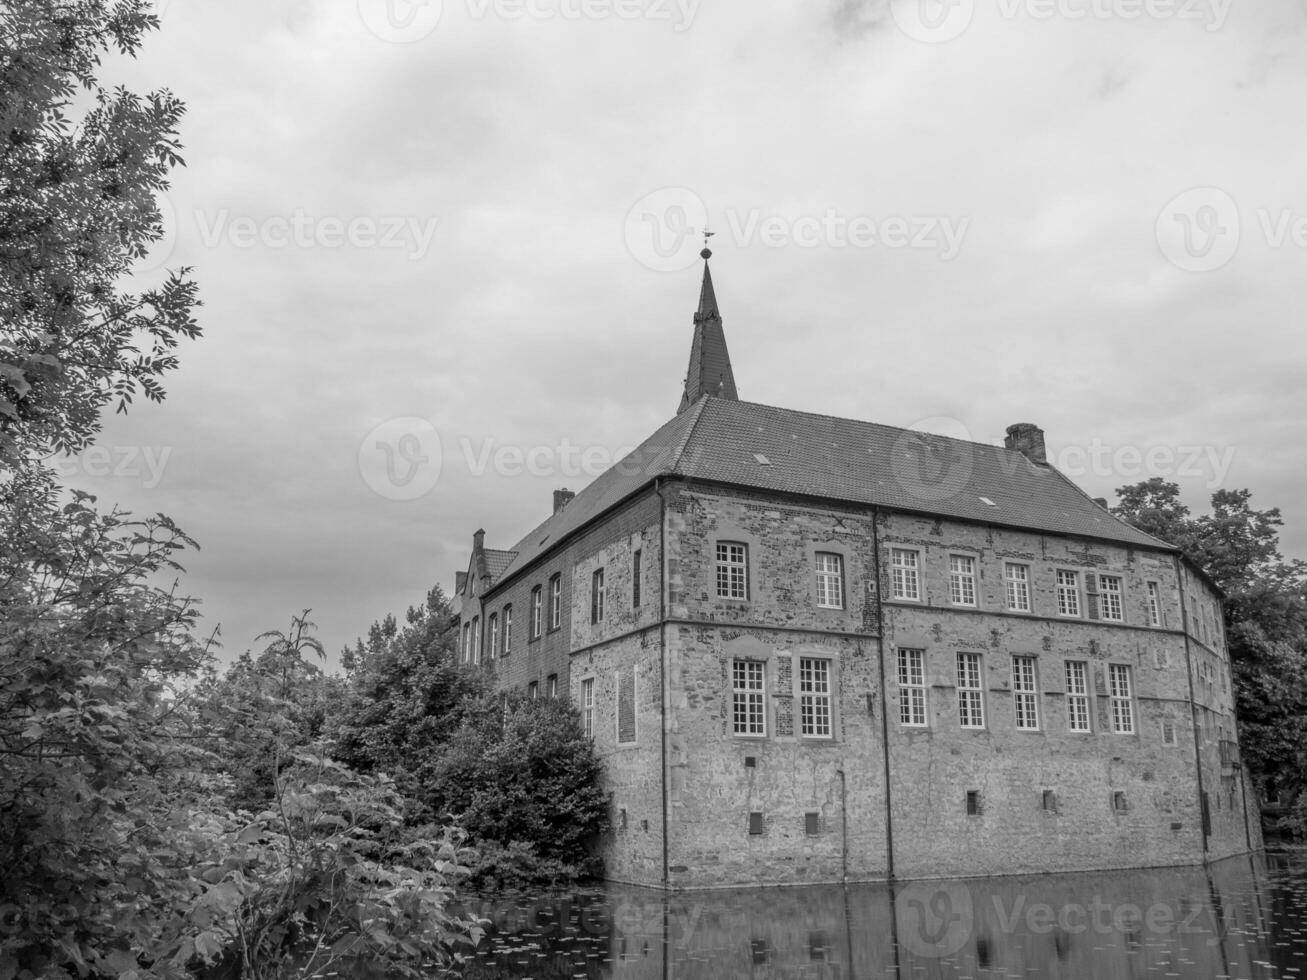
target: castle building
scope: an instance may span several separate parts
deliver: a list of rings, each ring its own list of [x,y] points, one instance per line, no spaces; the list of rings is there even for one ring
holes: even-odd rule
[[[487,548],[481,530],[456,585],[464,662],[492,672],[501,687],[572,700],[604,761],[614,827],[602,844],[608,878],[668,888],[987,875],[1199,864],[1261,847],[1256,805],[1240,764],[1231,672],[1218,589],[1174,548],[1122,522],[1049,464],[1038,426],[1013,424],[1002,447],[739,401],[705,250],[705,266],[684,391],[677,413],[625,458],[579,492],[556,491],[551,516],[508,550]]]

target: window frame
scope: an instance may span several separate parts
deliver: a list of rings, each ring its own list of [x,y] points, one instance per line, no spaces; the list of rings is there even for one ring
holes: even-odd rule
[[[581,712],[584,737],[594,739],[594,710],[595,706],[594,693],[595,677],[587,677],[580,680]]]
[[[838,552],[828,551],[815,551],[814,556],[814,585],[817,608],[829,610],[845,610],[845,590],[844,586],[845,570],[844,554]],[[822,566],[828,560],[833,560],[834,564],[833,570]],[[834,602],[830,601],[830,594],[834,592]]]
[[[715,595],[717,599],[738,602],[748,602],[750,597],[749,544],[743,541],[725,540],[714,541],[714,565]],[[739,560],[735,558],[731,549],[739,549]],[[740,586],[740,594],[736,594],[736,585]],[[722,592],[724,583],[728,591]],[[739,582],[735,581],[738,572]]]
[[[1057,607],[1057,615],[1062,618],[1083,618],[1082,576],[1078,570],[1066,569],[1055,569],[1055,592]],[[1064,584],[1062,580],[1063,576],[1069,576],[1071,580],[1071,585]],[[1071,611],[1064,611],[1064,605],[1068,607],[1075,606]],[[1074,601],[1066,603],[1062,600],[1068,597]]]
[[[601,566],[592,573],[591,624],[599,624],[604,621],[606,592],[605,577],[605,567]]]
[[[803,738],[826,741],[833,740],[835,735],[834,700],[834,670],[832,661],[829,657],[800,656],[795,673],[799,694],[799,736]],[[816,680],[818,673],[825,689],[817,689]],[[817,730],[823,717],[825,732]],[[820,664],[819,669],[815,674],[811,668]]]
[[[743,738],[765,738],[767,734],[766,687],[766,665],[764,661],[746,658],[733,658],[731,665],[731,724],[733,736]],[[750,730],[756,718],[757,730]],[[757,686],[751,686],[755,680]]]
[[[481,663],[481,632],[480,615],[475,615],[472,620],[471,643],[472,664],[478,667]]]
[[[923,564],[920,549],[891,546],[890,562],[891,596],[894,600],[909,602],[923,602],[923,591],[921,587],[921,571]],[[913,594],[908,596],[906,588],[909,571],[911,575]],[[909,564],[900,564],[899,560],[900,556],[912,558]]]
[[[1135,735],[1137,731],[1134,708],[1134,689],[1131,665],[1110,662],[1107,666],[1108,676],[1109,714],[1111,721],[1111,734],[1128,735]],[[1124,694],[1119,693],[1118,680],[1124,678]]]
[[[1039,690],[1037,657],[1026,654],[1018,654],[1011,657],[1011,679],[1015,727],[1017,731],[1030,732],[1040,732]],[[1023,705],[1030,718],[1023,724]]]
[[[632,609],[640,608],[642,599],[642,564],[643,548],[637,548],[633,550],[632,563]]]
[[[1122,575],[1106,574],[1100,573],[1098,577],[1099,591],[1099,618],[1104,621],[1121,623],[1125,622],[1124,611],[1124,580]]]
[[[1004,561],[1004,596],[1005,610],[1009,612],[1033,613],[1032,595],[1030,586],[1031,576],[1031,567],[1027,563]],[[1019,606],[1013,602],[1014,592],[1018,585],[1023,594],[1024,604]],[[1021,578],[1014,577],[1009,573],[1015,569],[1021,572]]]
[[[531,597],[530,640],[535,641],[540,639],[543,629],[543,586],[538,584],[532,588]]]
[[[1155,627],[1161,627],[1161,597],[1160,582],[1151,579],[1146,584],[1149,625]]]
[[[984,666],[983,654],[970,651],[958,651],[956,657],[957,698],[959,727],[968,730],[985,730]],[[964,670],[964,664],[974,665],[974,685],[970,669]],[[974,712],[979,721],[970,721],[964,720]]]
[[[502,620],[503,628],[503,639],[502,656],[508,656],[511,652],[512,630],[512,612],[513,608],[512,603],[507,603],[503,608],[503,616]]]
[[[975,556],[959,553],[949,553],[949,595],[951,605],[966,608],[979,608],[977,561]],[[965,563],[969,570],[961,571],[955,568],[955,562]],[[970,589],[970,602],[965,599],[965,592],[968,585]]]
[[[1064,670],[1066,685],[1067,717],[1068,732],[1079,734],[1093,734],[1093,713],[1092,690],[1090,679],[1089,662],[1082,660],[1066,660]],[[1077,706],[1083,709],[1083,727],[1077,726]],[[1078,675],[1078,690],[1073,690],[1077,685],[1072,680]]]
[[[558,695],[558,675],[552,674],[547,677],[547,697],[550,699],[556,699]]]
[[[487,638],[488,642],[487,659],[492,660],[496,659],[500,640],[500,622],[498,612],[492,612],[488,614],[488,631]]]
[[[552,632],[561,628],[562,597],[562,573],[556,573],[549,578],[550,591],[549,604],[549,622],[548,631]]]
[[[925,662],[925,650],[918,648],[897,648],[897,672],[899,688],[899,722],[901,727],[918,728],[928,728]],[[920,721],[914,720],[916,716],[918,708]]]

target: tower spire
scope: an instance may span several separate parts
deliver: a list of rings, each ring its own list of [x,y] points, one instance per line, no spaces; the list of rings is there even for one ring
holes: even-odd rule
[[[714,233],[705,231],[705,247],[700,254],[705,262],[698,309],[694,316],[694,331],[689,364],[678,414],[684,411],[705,396],[739,400],[708,262],[712,253],[707,247],[707,239]]]

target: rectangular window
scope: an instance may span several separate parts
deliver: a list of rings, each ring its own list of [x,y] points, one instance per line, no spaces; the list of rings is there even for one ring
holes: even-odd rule
[[[1102,620],[1123,621],[1123,613],[1122,579],[1118,576],[1101,575],[1099,579],[1100,587],[1100,607]]]
[[[892,552],[892,581],[894,598],[920,601],[919,567],[919,557],[916,551],[894,548]]]
[[[823,608],[842,609],[844,605],[842,556],[834,553],[819,553],[815,555],[816,565],[816,585],[817,605]]]
[[[541,636],[542,620],[542,590],[540,586],[536,586],[532,591],[531,596],[531,615],[530,634],[532,639],[537,639]]]
[[[718,598],[748,600],[747,545],[728,542],[719,542],[716,546],[716,578],[717,594]]]
[[[1057,606],[1058,615],[1065,616],[1080,616],[1079,572],[1059,570],[1056,573],[1056,584]]]
[[[512,634],[512,607],[510,603],[504,607],[503,614],[503,653],[506,657],[511,652]]]
[[[898,677],[900,693],[900,723],[905,726],[922,727],[927,725],[926,706],[926,692],[924,672],[924,651],[915,649],[899,649],[898,654]]]
[[[820,816],[818,812],[805,812],[805,834],[809,836],[817,836],[820,832]]]
[[[636,701],[636,686],[635,667],[633,666],[618,671],[616,679],[617,702],[616,721],[617,731],[616,735],[618,744],[627,744],[636,742],[637,736]]]
[[[561,574],[555,574],[550,581],[550,629],[554,630],[559,628],[561,624]]]
[[[604,618],[605,594],[605,571],[602,567],[593,572],[592,581],[592,598],[591,619],[592,623],[601,623]]]
[[[471,631],[471,627],[469,622],[463,623],[462,640],[461,661],[465,663],[469,661],[471,645],[470,639]]]
[[[1080,661],[1067,661],[1065,665],[1066,673],[1066,686],[1068,721],[1068,729],[1073,732],[1090,732],[1090,706],[1087,663]]]
[[[1129,665],[1109,664],[1109,692],[1113,733],[1134,734],[1134,725],[1130,669]]]
[[[832,738],[830,661],[816,658],[800,658],[799,664],[800,696],[800,732],[802,736]]]
[[[633,607],[638,608],[641,604],[642,549],[636,549],[633,555],[632,568],[632,603]]]
[[[533,700],[538,698],[538,682],[533,681],[528,684],[528,695]]]
[[[1030,612],[1031,608],[1029,582],[1029,570],[1026,565],[1013,563],[1005,563],[1004,574],[1007,609],[1011,611]]]
[[[761,835],[763,832],[763,814],[759,811],[751,811],[749,815],[748,831],[750,835]],[[757,951],[755,947],[755,962],[757,962]],[[761,962],[765,962],[765,951]],[[765,950],[765,941],[763,941],[764,945]]]
[[[584,735],[588,738],[593,738],[594,732],[594,678],[586,678],[581,681],[581,704]]]
[[[962,728],[984,728],[984,717],[983,692],[981,685],[981,655],[977,653],[957,653],[959,723]]]
[[[732,710],[734,734],[746,736],[765,736],[765,670],[762,662],[735,659],[732,666]]]
[[[1159,583],[1151,581],[1147,583],[1149,624],[1153,626],[1161,626],[1160,603],[1160,590]]]
[[[558,680],[557,675],[550,675],[547,679],[547,696],[552,699],[557,698],[558,692]]]
[[[473,618],[472,623],[471,639],[472,647],[472,660],[475,665],[479,665],[481,661],[481,643],[480,620],[479,616]]]
[[[498,613],[491,613],[488,620],[489,625],[488,636],[488,659],[494,660],[498,653],[500,638],[500,623]]]
[[[972,816],[980,815],[981,811],[981,805],[980,792],[976,790],[968,790],[966,793],[966,809],[967,815]]]
[[[976,584],[975,559],[969,556],[951,555],[950,560],[950,599],[953,604],[965,606],[976,606]]]
[[[1036,676],[1035,658],[1031,656],[1013,656],[1012,661],[1012,686],[1017,730],[1031,731],[1038,730],[1038,696]]]

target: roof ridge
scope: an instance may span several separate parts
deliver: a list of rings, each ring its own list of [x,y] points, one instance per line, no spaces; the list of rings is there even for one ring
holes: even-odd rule
[[[974,439],[967,439],[878,422],[819,412],[788,408],[740,399],[735,399],[738,404],[763,408],[785,413],[795,414],[837,422],[847,423],[904,433],[911,433],[922,436],[945,439],[955,442],[1023,455],[1016,450],[1009,450],[1005,446],[995,442],[986,442]]]
[[[1100,506],[1097,499],[1093,498],[1081,487],[1051,463],[1046,463],[1047,468],[1066,484],[1099,509],[1114,521],[1152,540],[1166,550],[1183,554],[1178,547],[1136,527],[1113,513],[1109,508]]]
[[[679,474],[682,458],[701,420],[707,404],[715,396],[705,395],[696,401],[690,408],[693,414],[692,419],[686,431],[679,444],[675,448],[668,469],[669,473]]]

